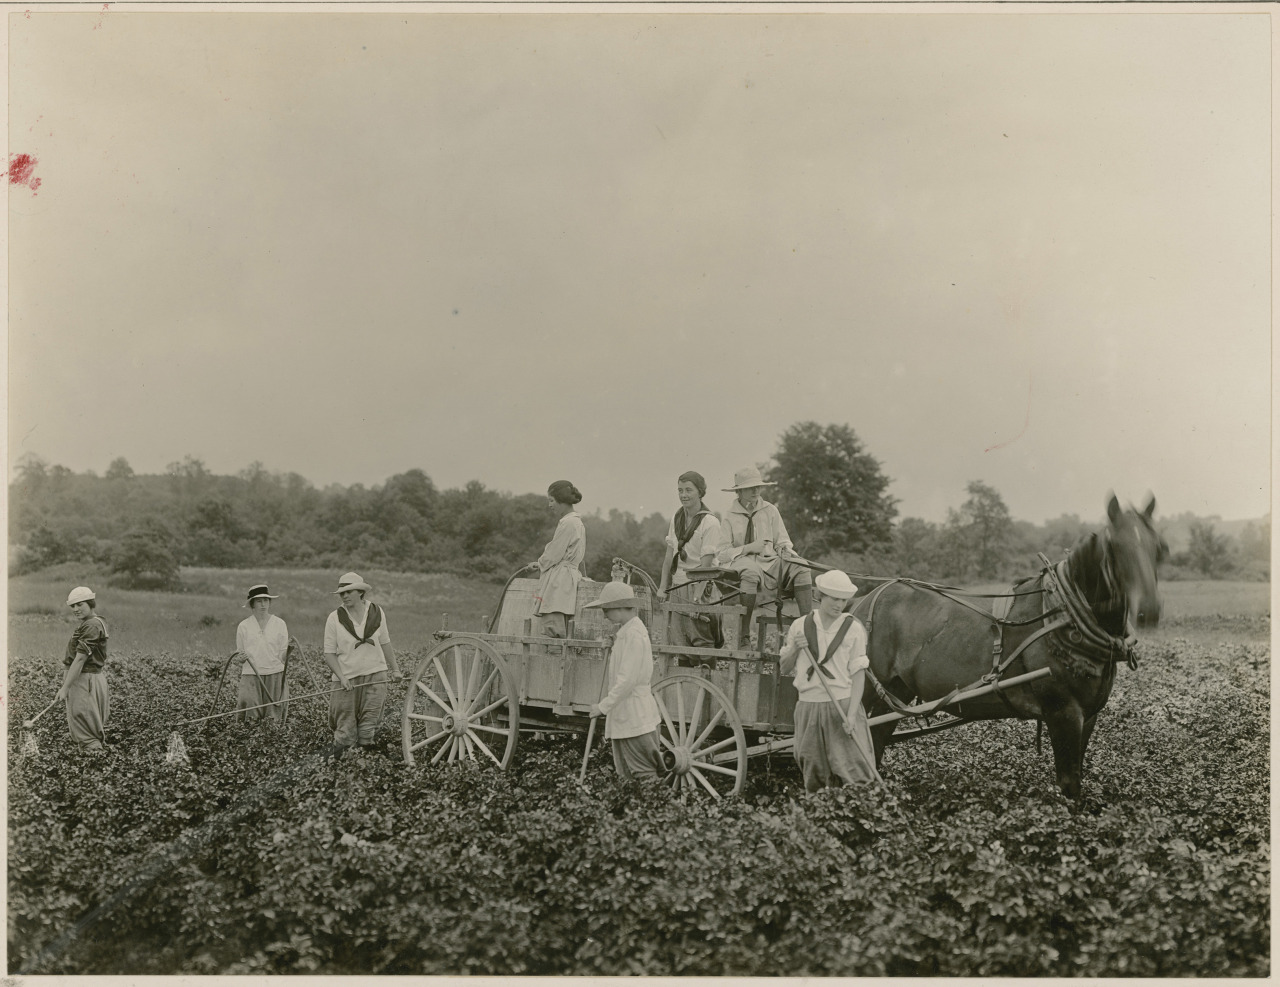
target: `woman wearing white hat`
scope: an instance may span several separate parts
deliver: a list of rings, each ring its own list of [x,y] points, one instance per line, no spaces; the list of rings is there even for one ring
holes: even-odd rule
[[[325,628],[324,659],[343,690],[330,696],[329,723],[334,732],[334,742],[330,753],[335,755],[352,746],[372,748],[386,698],[388,668],[397,682],[403,677],[392,647],[384,610],[366,599],[365,594],[372,589],[357,572],[348,572],[342,576],[336,592],[343,604],[328,616]]]
[[[761,589],[776,593],[788,586],[792,587],[801,615],[812,608],[812,578],[807,568],[784,561],[795,555],[792,543],[777,507],[762,498],[761,490],[776,483],[764,481],[758,468],[748,467],[736,472],[734,485],[724,490],[738,494],[720,521],[721,539],[716,561],[722,566],[740,572],[739,601],[746,609],[739,636],[744,646],[749,644],[751,615]]]
[[[236,650],[245,657],[237,693],[237,710],[246,710],[236,715],[237,722],[253,722],[267,715],[279,723],[284,717],[288,692],[285,676],[285,657],[289,641],[287,626],[281,618],[270,613],[271,601],[280,597],[270,594],[266,584],[256,584],[249,589],[245,606],[251,609],[251,615],[238,625],[236,637]],[[251,709],[277,702],[281,705]]]
[[[780,656],[780,672],[793,675],[799,698],[795,708],[794,755],[802,773],[807,792],[825,787],[866,782],[881,783],[866,715],[861,701],[868,667],[866,630],[859,619],[842,611],[857,589],[845,573],[835,570],[822,573],[817,579],[818,608],[792,624]]]
[[[585,606],[601,609],[607,620],[617,628],[607,665],[607,694],[590,711],[591,717],[606,716],[605,737],[610,739],[616,772],[624,779],[656,778],[663,768],[659,747],[658,727],[661,717],[650,687],[653,670],[653,658],[648,632],[639,616],[639,602],[630,586],[620,582],[610,582],[602,590],[599,599]]]
[[[96,596],[90,588],[81,585],[70,592],[66,602],[80,622],[74,631],[66,649],[64,679],[56,698],[65,700],[67,725],[72,739],[78,746],[88,750],[101,750],[105,743],[105,732],[110,710],[110,692],[103,669],[107,656],[108,629],[104,619],[96,614]]]

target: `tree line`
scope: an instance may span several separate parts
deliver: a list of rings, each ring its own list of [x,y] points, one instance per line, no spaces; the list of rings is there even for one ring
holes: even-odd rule
[[[331,485],[321,489],[297,473],[273,472],[257,461],[234,475],[215,475],[193,455],[170,464],[163,475],[137,475],[123,457],[113,461],[104,475],[77,473],[28,453],[18,463],[9,491],[12,575],[72,560],[108,567],[123,584],[177,588],[180,566],[366,568],[454,573],[499,580],[538,556],[555,527],[543,494],[497,492],[474,480],[459,488],[439,490],[425,471],[413,468],[372,487]],[[761,465],[800,554],[853,572],[968,583],[1004,580],[1030,573],[1037,551],[1059,559],[1078,539],[1098,527],[1070,514],[1037,526],[1012,518],[998,491],[978,479],[967,484],[965,500],[941,524],[911,517],[898,520],[897,501],[886,493],[891,480],[848,425],[801,422],[784,431],[771,462]],[[1174,554],[1164,577],[1269,578],[1269,528],[1249,526],[1235,538],[1215,531],[1210,522],[1192,521],[1188,549]],[[624,557],[657,577],[668,520],[656,512],[642,519],[617,509],[583,515],[589,550],[583,567],[590,578],[607,580],[613,556]]]

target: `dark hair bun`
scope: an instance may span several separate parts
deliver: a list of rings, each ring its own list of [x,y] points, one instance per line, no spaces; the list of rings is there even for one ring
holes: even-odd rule
[[[572,506],[582,501],[582,496],[578,489],[569,480],[558,480],[549,486],[547,495],[559,503]]]

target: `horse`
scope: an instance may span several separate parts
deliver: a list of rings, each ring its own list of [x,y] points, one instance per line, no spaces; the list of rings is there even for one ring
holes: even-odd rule
[[[1042,555],[1043,570],[1014,584],[1007,616],[1000,618],[976,605],[964,592],[906,579],[874,580],[859,588],[850,609],[867,627],[870,670],[877,687],[863,694],[870,715],[901,707],[904,700],[937,701],[980,682],[991,683],[1047,667],[1052,674],[946,707],[962,721],[1009,718],[1039,719],[1048,730],[1054,755],[1056,782],[1067,799],[1080,800],[1083,756],[1099,713],[1111,694],[1118,660],[1125,657],[1134,668],[1132,628],[1155,627],[1161,611],[1157,567],[1169,550],[1153,524],[1154,496],[1142,510],[1122,509],[1113,493],[1107,503],[1108,524],[1102,532],[1083,537],[1055,567]],[[878,765],[895,726],[892,722],[872,728]]]

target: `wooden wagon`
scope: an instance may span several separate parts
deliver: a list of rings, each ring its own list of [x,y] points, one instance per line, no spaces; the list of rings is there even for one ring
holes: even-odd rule
[[[532,634],[536,579],[514,579],[507,584],[496,619],[488,632],[437,631],[437,644],[414,668],[402,715],[403,756],[408,763],[421,759],[436,763],[467,759],[508,767],[523,733],[586,732],[590,708],[602,698],[606,662],[611,645],[610,626],[598,609],[583,609],[598,598],[605,583],[582,580],[568,638],[558,639]],[[797,693],[790,677],[779,673],[779,650],[787,628],[797,614],[794,602],[756,610],[749,640],[738,640],[743,607],[729,603],[704,605],[657,601],[653,586],[637,567],[615,559],[613,578],[632,581],[651,640],[655,667],[651,688],[661,715],[660,740],[669,786],[717,798],[742,791],[749,758],[792,750]],[[672,622],[678,612],[718,618],[724,646],[710,649],[670,644]],[[910,736],[950,725],[944,716],[943,722],[909,731]],[[871,724],[905,718],[901,712],[872,718]]]

